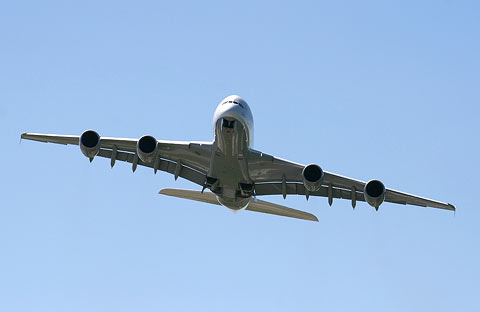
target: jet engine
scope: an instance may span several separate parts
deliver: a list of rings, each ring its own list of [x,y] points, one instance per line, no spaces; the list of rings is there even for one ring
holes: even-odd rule
[[[85,130],[81,135],[79,139],[79,145],[82,152],[82,153],[92,161],[95,156],[97,155],[100,148],[100,137],[98,133],[92,130]]]
[[[145,135],[140,138],[137,143],[137,154],[140,159],[144,162],[146,163],[150,163],[154,160],[155,156],[157,153],[157,148],[158,144],[156,139],[154,137],[147,135]]]
[[[305,166],[302,172],[303,180],[304,185],[307,190],[312,192],[317,191],[320,189],[324,175],[324,173],[322,169],[317,165],[313,164],[308,164],[310,165]]]
[[[370,181],[366,183],[364,190],[364,195],[366,202],[377,210],[378,210],[378,207],[382,204],[385,199],[386,191],[386,189],[383,183],[378,180],[370,180]]]

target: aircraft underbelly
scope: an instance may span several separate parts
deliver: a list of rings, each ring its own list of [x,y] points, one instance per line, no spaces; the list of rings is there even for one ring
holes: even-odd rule
[[[239,187],[240,183],[250,183],[247,163],[245,157],[245,153],[248,149],[244,128],[240,122],[236,122],[233,129],[227,128],[223,128],[220,122],[216,128],[216,135],[213,155],[209,172],[209,176],[216,178],[218,182],[217,198],[222,205],[235,210],[246,208],[250,200],[250,196],[246,197],[241,195]]]

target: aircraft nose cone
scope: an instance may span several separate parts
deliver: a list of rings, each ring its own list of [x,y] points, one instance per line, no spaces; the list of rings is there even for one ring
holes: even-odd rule
[[[223,99],[221,103],[227,103],[242,104],[246,104],[246,101],[244,99],[237,95],[231,95]]]

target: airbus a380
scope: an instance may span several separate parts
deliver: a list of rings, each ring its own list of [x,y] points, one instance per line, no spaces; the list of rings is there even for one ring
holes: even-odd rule
[[[171,189],[161,189],[160,194],[177,197],[224,206],[234,211],[248,210],[314,221],[319,221],[313,214],[257,199],[257,197],[265,195],[302,195],[307,199],[311,196],[327,197],[330,206],[335,198],[348,199],[354,209],[358,201],[364,201],[377,210],[384,201],[399,204],[455,210],[453,205],[389,189],[380,180],[372,180],[365,182],[325,171],[320,166],[313,164],[304,165],[279,158],[253,149],[253,137],[254,125],[252,113],[246,101],[235,94],[224,99],[217,107],[214,116],[214,142],[184,142],[157,140],[152,136],[146,135],[138,139],[103,137],[93,130],[87,130],[79,136],[26,133],[21,134],[21,138],[31,140],[68,145],[79,145],[83,154],[92,161],[95,156],[109,158],[112,168],[117,161],[131,162],[134,173],[138,165],[153,168],[155,173],[159,170],[172,174],[176,178],[181,177],[199,185],[202,191]]]

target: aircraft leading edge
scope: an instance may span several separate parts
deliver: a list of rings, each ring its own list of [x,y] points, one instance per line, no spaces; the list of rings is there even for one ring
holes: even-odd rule
[[[87,130],[79,136],[29,133],[22,133],[21,138],[30,140],[68,145],[79,145],[82,152],[91,161],[96,157],[109,158],[112,168],[117,161],[131,162],[133,172],[140,166],[152,168],[155,173],[159,170],[174,175],[175,179],[180,177],[199,185],[199,190],[162,189],[160,194],[220,205],[236,211],[244,209],[259,212],[313,221],[319,221],[313,214],[257,199],[264,195],[294,195],[327,197],[330,206],[335,198],[350,200],[353,208],[360,201],[366,202],[377,210],[383,202],[455,210],[453,205],[389,189],[380,180],[361,181],[325,171],[317,164],[304,165],[279,158],[253,149],[253,137],[254,127],[253,116],[248,103],[239,96],[233,95],[221,101],[214,114],[214,142],[186,142],[158,140],[149,134],[137,139],[102,137],[94,130]]]

